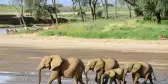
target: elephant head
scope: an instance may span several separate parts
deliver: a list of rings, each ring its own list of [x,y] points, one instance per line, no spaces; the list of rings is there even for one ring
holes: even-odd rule
[[[108,80],[109,77],[111,81],[112,82],[116,82],[116,79],[121,80],[124,82],[121,84],[126,84],[125,78],[127,75],[127,74],[123,68],[118,68],[116,69],[112,69],[105,72],[103,76],[103,84],[107,84]]]
[[[98,59],[89,61],[88,62],[86,66],[86,70],[85,68],[86,74],[89,70],[96,71],[97,71],[104,67],[105,63],[102,59]]]
[[[109,77],[113,79],[115,79],[116,74],[114,70],[110,70],[106,71],[103,75],[103,80],[102,84],[107,84],[108,80]]]
[[[53,56],[44,56],[41,61],[37,68],[38,72],[38,76],[39,80],[38,79],[39,84],[40,84],[41,80],[41,71],[42,69],[46,69],[53,70],[61,65],[62,61],[62,58],[60,56],[56,55],[51,55]]]
[[[139,63],[133,63],[129,64],[126,70],[128,70],[125,72],[137,73],[135,72],[139,71],[142,65]]]

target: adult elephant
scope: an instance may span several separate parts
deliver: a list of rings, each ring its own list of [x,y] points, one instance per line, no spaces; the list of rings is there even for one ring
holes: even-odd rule
[[[136,84],[137,83],[139,78],[145,78],[144,84],[145,83],[146,84],[147,80],[149,79],[151,84],[153,84],[152,73],[154,77],[154,80],[156,80],[156,78],[154,74],[152,66],[148,63],[146,62],[141,62],[139,63],[130,63],[127,67],[126,69],[128,73],[131,72],[132,74],[133,83]]]
[[[38,71],[38,84],[40,84],[41,80],[41,70],[43,69],[47,69],[52,70],[50,77],[48,81],[48,84],[50,84],[54,81],[53,80],[57,79],[58,80],[58,84],[61,84],[61,76],[68,78],[74,78],[75,80],[75,84],[79,84],[77,83],[80,82],[80,84],[84,84],[83,80],[82,79],[82,73],[84,72],[86,77],[87,80],[87,76],[85,72],[84,71],[85,69],[85,67],[82,61],[79,59],[75,57],[70,57],[66,59],[64,59],[57,55],[53,55],[51,56],[44,56],[39,65],[37,69]]]
[[[95,71],[96,73],[95,82],[98,82],[96,83],[101,84],[101,80],[102,74],[104,74],[105,71],[112,69],[119,68],[119,64],[114,58],[110,58],[104,59],[98,58],[100,59],[97,59],[89,61],[88,62],[86,66],[86,70],[85,68],[86,74],[87,74],[89,70]]]
[[[116,79],[118,80],[118,84],[121,84],[121,80],[122,82],[122,84],[127,84],[126,83],[125,78],[127,74],[126,70],[125,70],[122,68],[116,68],[118,69],[113,69],[106,71],[103,75],[103,83],[101,84],[107,84],[109,77],[110,79],[110,83],[108,84],[112,84],[113,81],[115,84],[117,84]]]

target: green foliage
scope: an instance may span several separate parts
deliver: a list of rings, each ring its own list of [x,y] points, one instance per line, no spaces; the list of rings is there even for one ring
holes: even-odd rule
[[[136,16],[143,16],[143,12],[141,8],[137,7],[135,7],[134,10]]]
[[[16,33],[19,34],[31,34],[36,32],[37,31],[29,30],[22,30]]]
[[[96,15],[98,18],[102,18],[103,16],[103,12],[105,11],[101,10],[98,10],[96,14]]]
[[[95,22],[77,23],[66,24],[62,24],[57,27],[60,27],[56,30],[47,30],[41,31],[40,30],[39,35],[46,36],[51,36],[55,35],[62,36],[79,37],[86,38],[106,38],[127,39],[150,40],[155,40],[159,38],[157,37],[161,35],[161,34],[167,37],[168,35],[168,29],[167,25],[164,25],[168,22],[166,21],[160,25],[154,23],[154,22],[139,20],[136,21],[136,23],[132,23],[132,21],[124,21],[119,22],[108,20],[98,20]],[[133,24],[131,26],[127,25],[129,24]],[[104,31],[104,29],[108,29],[109,30]],[[124,23],[121,23],[122,22]]]
[[[167,10],[168,12],[168,0],[123,0],[135,7],[139,7],[137,8],[142,9],[145,21],[146,20],[152,20],[152,18],[156,16],[158,24],[159,22],[160,24],[161,16],[162,15],[167,15],[165,14]]]

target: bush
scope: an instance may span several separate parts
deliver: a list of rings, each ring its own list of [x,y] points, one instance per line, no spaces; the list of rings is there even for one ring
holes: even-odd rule
[[[98,18],[102,18],[103,16],[103,10],[98,10],[96,14],[96,15]]]
[[[142,9],[138,8],[140,7],[135,7],[137,8],[134,8],[135,15],[138,16],[143,16],[143,12]]]
[[[81,12],[78,12],[77,14],[79,17],[80,15],[81,17]],[[86,15],[86,13],[84,12],[82,12],[83,15]]]

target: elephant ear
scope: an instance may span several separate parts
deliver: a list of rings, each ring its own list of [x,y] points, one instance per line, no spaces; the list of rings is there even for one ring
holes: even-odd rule
[[[94,71],[98,71],[99,70],[105,66],[105,62],[101,59],[98,59],[94,68]]]
[[[142,65],[140,63],[137,63],[133,64],[131,72],[134,73],[136,73],[139,69],[140,71],[140,69]]]
[[[53,70],[55,68],[60,66],[62,62],[63,61],[61,57],[57,55],[53,55],[51,56],[52,58],[51,65],[51,69],[49,70]]]
[[[86,64],[85,71],[88,72],[89,70],[93,70],[97,60],[90,60],[92,61],[88,61],[87,66]]]

